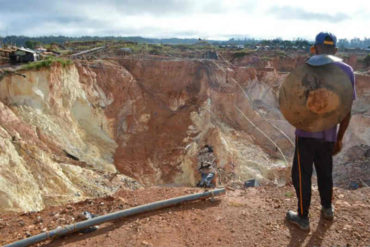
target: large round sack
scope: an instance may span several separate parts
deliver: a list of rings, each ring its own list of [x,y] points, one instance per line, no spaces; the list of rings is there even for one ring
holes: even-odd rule
[[[311,66],[307,64],[303,64],[290,73],[281,86],[279,92],[279,100],[280,110],[289,123],[299,129],[310,132],[316,132],[328,129],[336,125],[351,111],[353,92],[351,81],[345,72],[340,68],[334,64],[329,64],[321,66]]]

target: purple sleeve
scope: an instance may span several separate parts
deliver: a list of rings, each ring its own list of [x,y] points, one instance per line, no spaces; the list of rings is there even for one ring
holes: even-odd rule
[[[355,83],[355,77],[353,71],[352,69],[351,73],[352,71],[350,79],[352,83],[353,89],[353,100],[355,100],[357,96],[356,92]]]
[[[335,64],[343,70],[348,76],[352,84],[353,90],[353,100],[357,99],[356,98],[355,80],[355,78],[354,73],[352,67],[346,64],[347,63],[339,62],[335,62]]]

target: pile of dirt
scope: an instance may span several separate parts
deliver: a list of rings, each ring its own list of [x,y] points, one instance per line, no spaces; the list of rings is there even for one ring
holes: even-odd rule
[[[336,210],[336,215],[333,223],[320,218],[320,211],[318,191],[314,186],[310,215],[311,223],[311,232],[304,232],[287,223],[284,218],[287,209],[296,209],[296,200],[292,186],[279,187],[271,186],[243,189],[228,189],[225,195],[218,197],[213,201],[208,199],[196,201],[100,225],[97,231],[89,233],[77,233],[57,239],[45,241],[37,246],[192,246],[370,246],[370,230],[369,226],[370,218],[370,188],[363,188],[355,191],[351,191],[334,188],[334,203]],[[178,187],[152,187],[133,191],[122,190],[111,196],[67,205],[63,207],[51,207],[39,212],[19,214],[12,214],[0,215],[0,244],[5,244],[61,226],[83,220],[81,214],[85,211],[99,215],[155,201],[192,193],[200,192],[202,189]]]

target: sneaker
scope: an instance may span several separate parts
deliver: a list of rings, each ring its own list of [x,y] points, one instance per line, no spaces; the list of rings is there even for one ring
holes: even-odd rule
[[[286,217],[287,221],[291,223],[296,225],[297,226],[302,230],[307,231],[309,231],[310,228],[308,216],[307,218],[304,218],[300,216],[296,212],[289,210],[286,215]]]
[[[321,212],[322,215],[324,219],[329,220],[330,220],[330,221],[334,219],[334,207],[332,206],[328,208],[322,207]]]

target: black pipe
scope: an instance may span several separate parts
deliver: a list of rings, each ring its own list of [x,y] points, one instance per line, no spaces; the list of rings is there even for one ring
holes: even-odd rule
[[[90,219],[72,224],[33,236],[4,246],[5,247],[19,247],[28,246],[40,242],[49,238],[58,237],[71,233],[96,225],[121,218],[151,211],[159,209],[176,205],[185,202],[219,195],[225,193],[225,188],[220,188],[209,191],[205,191],[200,193],[178,197],[151,203],[127,209],[100,216]]]

